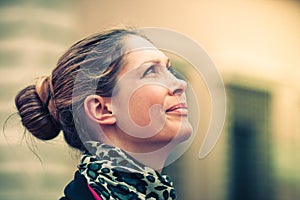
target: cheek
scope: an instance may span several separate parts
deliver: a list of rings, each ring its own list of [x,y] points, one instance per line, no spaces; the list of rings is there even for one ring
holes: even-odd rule
[[[166,95],[166,89],[162,87],[158,86],[154,86],[148,85],[137,89],[132,95],[130,98],[129,105],[130,116],[135,123],[140,126],[144,126],[149,125],[151,119],[150,115],[158,117],[160,115],[164,112],[163,107],[164,102]]]

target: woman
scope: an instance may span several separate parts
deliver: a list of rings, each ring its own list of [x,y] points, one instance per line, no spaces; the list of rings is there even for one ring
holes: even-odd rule
[[[55,138],[62,130],[66,142],[72,147],[82,151],[82,157],[73,181],[65,189],[65,196],[61,199],[123,199],[175,199],[175,191],[169,178],[159,173],[170,151],[179,143],[185,140],[191,135],[192,129],[187,117],[187,108],[185,92],[186,82],[177,78],[166,55],[160,51],[145,37],[136,31],[123,29],[116,29],[88,37],[75,44],[59,59],[56,67],[50,76],[40,77],[35,85],[28,86],[17,95],[15,101],[24,126],[36,137],[43,140],[49,140]]]

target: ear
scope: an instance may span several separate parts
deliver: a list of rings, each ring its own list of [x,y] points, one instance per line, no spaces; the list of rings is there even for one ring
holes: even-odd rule
[[[84,109],[86,114],[89,119],[101,125],[111,125],[116,123],[116,119],[111,110],[111,105],[110,98],[104,98],[98,95],[90,95],[85,99],[84,104]]]

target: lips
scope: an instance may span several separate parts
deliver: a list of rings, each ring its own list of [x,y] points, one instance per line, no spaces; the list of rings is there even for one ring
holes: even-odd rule
[[[172,113],[183,114],[187,114],[187,104],[183,103],[178,103],[180,104],[177,104],[173,106],[172,106],[166,110],[166,113]]]

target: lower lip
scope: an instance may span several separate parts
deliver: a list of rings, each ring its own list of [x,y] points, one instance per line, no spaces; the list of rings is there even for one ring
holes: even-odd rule
[[[185,108],[179,108],[171,111],[165,112],[168,114],[178,115],[183,116],[187,116],[188,114],[188,110]]]

